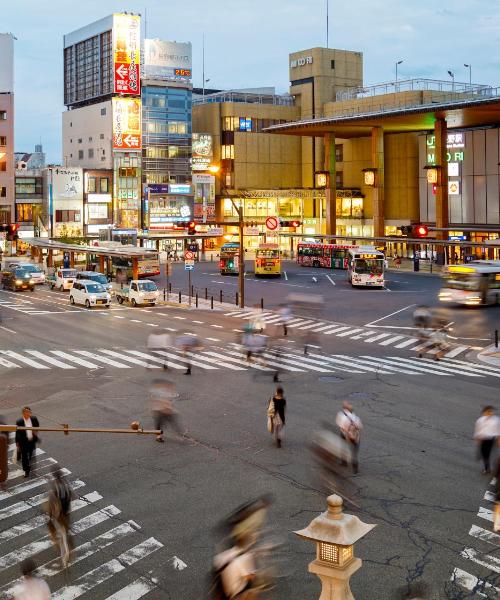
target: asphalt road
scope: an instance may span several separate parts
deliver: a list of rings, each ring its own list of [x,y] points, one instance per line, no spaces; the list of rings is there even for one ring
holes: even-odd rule
[[[113,505],[111,516],[76,535],[77,546],[86,544],[84,557],[65,574],[57,571],[48,579],[53,591],[71,583],[74,587],[57,597],[120,598],[204,598],[204,586],[214,546],[214,527],[237,505],[262,493],[272,493],[274,500],[267,525],[284,544],[276,554],[281,575],[269,598],[318,598],[319,582],[306,570],[315,548],[293,534],[326,508],[326,497],[332,490],[308,450],[312,436],[322,421],[332,422],[344,398],[351,400],[364,423],[358,476],[345,471],[335,478],[335,488],[347,499],[345,509],[378,526],[354,548],[365,564],[351,582],[355,597],[383,600],[417,596],[428,598],[470,598],[476,596],[450,580],[454,573],[483,579],[495,586],[495,563],[490,556],[500,545],[491,532],[490,480],[480,474],[470,435],[482,405],[498,399],[498,372],[479,366],[470,347],[436,365],[431,357],[419,360],[407,341],[413,332],[401,329],[400,338],[385,337],[372,341],[379,329],[364,326],[408,304],[404,294],[350,290],[335,276],[335,286],[322,280],[302,288],[306,293],[322,293],[329,298],[318,320],[348,324],[316,333],[308,358],[301,351],[310,324],[300,325],[275,343],[280,352],[269,359],[284,365],[281,376],[288,404],[286,435],[282,450],[275,448],[266,430],[266,406],[273,389],[272,373],[247,367],[235,346],[245,315],[161,306],[148,309],[118,307],[90,311],[69,306],[67,295],[40,288],[33,294],[0,292],[3,318],[0,331],[0,409],[11,422],[28,402],[43,425],[66,422],[74,426],[127,427],[134,418],[151,427],[148,393],[153,378],[168,378],[177,384],[184,439],[169,434],[164,446],[147,437],[88,434],[44,434],[39,475],[47,469],[49,457],[70,471],[69,479],[83,482],[77,496],[99,492],[94,506],[84,506],[73,519],[91,519],[96,510]],[[41,564],[55,558],[52,549],[35,544],[45,533],[44,528],[12,529],[36,517],[39,511],[32,500],[44,487],[23,489],[24,479],[15,477],[7,483],[8,494],[0,498],[0,596],[17,575],[20,557],[32,553]],[[184,376],[180,357],[172,349],[172,372],[146,370],[141,363],[148,334],[166,327],[174,334],[189,328],[205,345],[191,377]],[[405,281],[424,287],[426,299],[436,293],[437,279],[404,274]],[[264,287],[269,303],[281,301],[277,283],[255,283],[257,296]],[[487,329],[493,311],[468,313]],[[308,277],[291,271],[290,282]],[[497,592],[488,587],[483,593],[492,599]],[[271,321],[266,331],[280,330]],[[130,548],[138,548],[130,561]]]

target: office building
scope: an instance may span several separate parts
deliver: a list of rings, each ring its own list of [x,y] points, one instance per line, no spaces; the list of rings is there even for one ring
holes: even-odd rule
[[[14,202],[15,196],[14,134],[14,36],[9,33],[1,33],[0,38],[0,223],[13,223],[15,218]],[[0,247],[3,252],[7,250],[5,239],[0,239]]]

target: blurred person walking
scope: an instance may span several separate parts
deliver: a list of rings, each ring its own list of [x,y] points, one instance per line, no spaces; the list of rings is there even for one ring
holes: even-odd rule
[[[152,333],[148,336],[147,343],[147,349],[150,351],[166,351],[172,344],[172,340],[171,336],[166,328],[163,332],[159,333]],[[165,356],[163,363],[163,369],[166,370],[168,369],[168,361]],[[153,365],[153,361],[148,359],[148,367],[146,368],[151,368]]]
[[[155,380],[153,383],[150,394],[151,396],[151,407],[154,424],[155,429],[163,432],[156,437],[156,442],[164,442],[164,425],[169,425],[177,432],[179,436],[183,435],[178,419],[178,413],[175,407],[175,401],[179,398],[179,394],[174,383],[169,381]]]
[[[29,476],[33,460],[33,455],[37,444],[41,441],[36,431],[17,430],[15,436],[15,440],[17,449],[21,456],[22,466],[25,474],[25,478]],[[22,409],[22,417],[15,422],[18,427],[39,427],[39,422],[36,416],[33,416],[30,408],[26,406]]]
[[[71,504],[73,497],[73,493],[68,483],[62,476],[59,465],[55,465],[52,472],[52,480],[50,484],[49,497],[46,506],[46,510],[49,520],[47,524],[50,536],[54,545],[59,548],[63,565],[67,567],[72,546],[70,535],[70,516]]]
[[[495,479],[494,488],[495,499],[494,518],[493,530],[496,532],[500,532],[500,458],[498,458],[496,462],[494,474]]]
[[[488,474],[491,472],[490,465],[491,454],[496,441],[500,434],[500,419],[495,413],[493,406],[488,405],[483,408],[481,416],[477,420],[475,424],[474,435],[474,439],[478,445],[479,454],[483,462],[483,474]]]
[[[26,559],[21,565],[22,580],[13,590],[13,596],[14,600],[50,600],[51,596],[50,590],[46,582],[42,579],[34,576],[36,565],[32,559]]]
[[[288,322],[291,320],[292,316],[291,308],[287,305],[282,305],[280,309],[279,308],[279,313],[281,317],[281,323],[283,327],[283,335],[286,336],[288,335]]]
[[[274,437],[277,447],[281,449],[282,443],[283,429],[285,425],[286,400],[283,394],[283,388],[278,386],[275,393],[271,398],[269,403],[267,412],[268,420],[268,431],[275,436]]]
[[[341,437],[351,446],[352,464],[353,471],[356,475],[359,471],[358,454],[359,452],[360,438],[362,427],[362,423],[360,419],[354,412],[352,405],[348,402],[344,400],[342,410],[337,413],[336,420],[336,424],[340,431]]]
[[[190,355],[196,350],[202,349],[202,346],[199,340],[197,335],[189,331],[185,331],[179,335],[176,339],[176,345],[182,352],[183,358],[187,364],[187,368],[184,375],[191,375],[192,368]]]

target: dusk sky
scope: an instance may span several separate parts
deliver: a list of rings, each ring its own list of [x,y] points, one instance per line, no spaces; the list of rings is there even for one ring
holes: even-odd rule
[[[274,85],[279,93],[288,91],[288,53],[326,44],[326,0],[255,0],[244,2],[224,0],[173,2],[158,0],[125,3],[113,0],[85,0],[76,4],[60,0],[40,2],[29,0],[22,4],[1,0],[0,32],[13,32],[17,39],[15,44],[16,108],[16,151],[31,151],[41,138],[49,162],[61,162],[61,113],[63,109],[63,90],[62,51],[63,35],[113,12],[130,11],[147,15],[147,36],[168,40],[191,41],[193,45],[193,83],[199,87],[202,82],[202,34],[206,40],[206,77],[211,79],[207,85],[222,89]],[[400,78],[421,77],[449,80],[447,69],[454,72],[456,81],[468,81],[469,74],[463,63],[472,64],[473,83],[500,85],[499,64],[500,6],[490,0],[441,0],[437,9],[435,0],[421,0],[417,4],[404,0],[353,0],[346,2],[330,1],[330,47],[364,52],[364,79],[366,85],[393,80],[395,60],[405,60],[399,68]]]

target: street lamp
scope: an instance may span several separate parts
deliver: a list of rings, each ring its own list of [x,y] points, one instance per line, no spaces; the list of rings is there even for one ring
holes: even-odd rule
[[[364,183],[366,186],[373,187],[376,185],[376,177],[377,169],[375,168],[366,168],[361,170],[364,174]]]
[[[439,175],[439,171],[442,167],[439,165],[427,165],[423,168],[426,170],[427,178],[427,182],[430,184],[437,184],[438,182]]]
[[[469,83],[471,87],[472,85],[472,65],[464,63],[464,67],[468,68],[469,70]]]
[[[455,87],[455,77],[454,73],[450,70],[447,71],[448,75],[452,78],[452,91],[454,91]]]
[[[400,60],[396,62],[395,65],[396,83],[398,80],[398,66],[404,62],[404,60]]]

